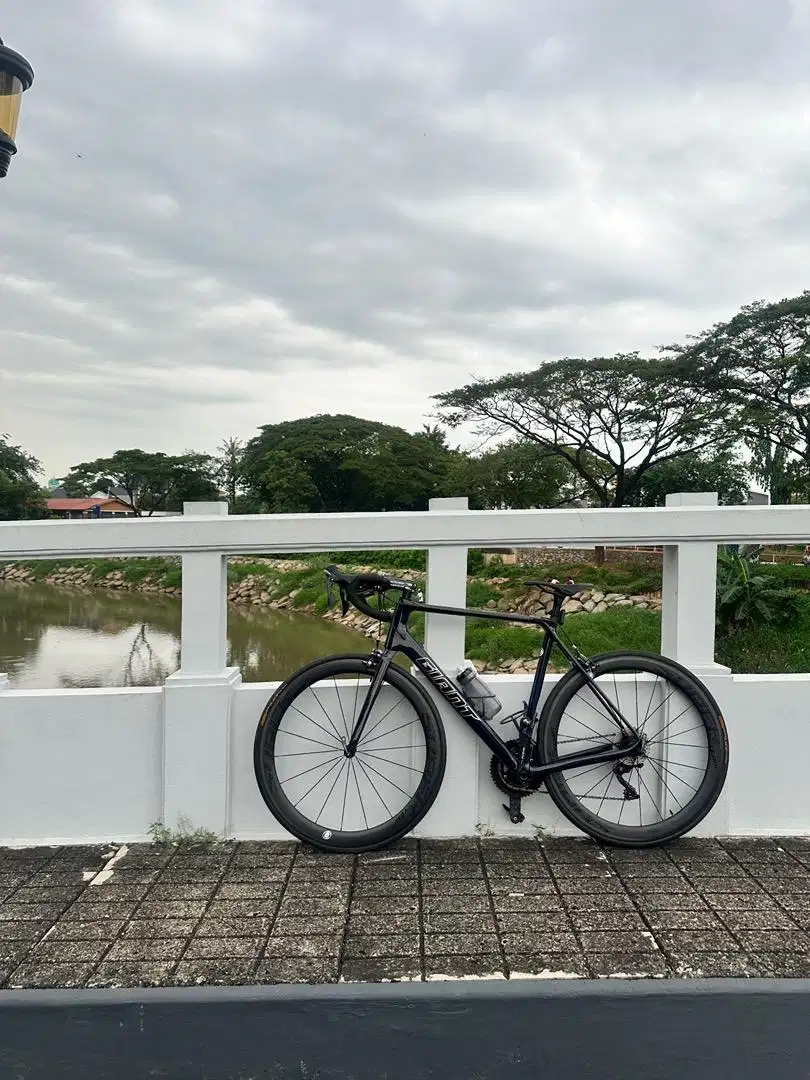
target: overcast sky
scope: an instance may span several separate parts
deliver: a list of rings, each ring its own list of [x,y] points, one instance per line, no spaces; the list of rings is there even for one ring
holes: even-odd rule
[[[733,314],[744,302],[797,294],[810,284],[810,0],[205,0],[30,0],[4,7],[0,35],[32,61],[37,79],[24,101],[16,157],[0,189],[0,428],[43,460],[47,477],[122,447],[213,450],[223,436],[250,437],[259,425],[324,412],[347,412],[416,429],[425,421],[432,393],[562,356],[652,349]]]

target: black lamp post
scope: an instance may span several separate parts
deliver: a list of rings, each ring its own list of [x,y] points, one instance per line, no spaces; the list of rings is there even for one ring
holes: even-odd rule
[[[22,95],[32,84],[34,75],[31,65],[23,56],[5,46],[0,37],[0,178],[6,177],[11,160],[17,149],[14,139],[16,134]]]

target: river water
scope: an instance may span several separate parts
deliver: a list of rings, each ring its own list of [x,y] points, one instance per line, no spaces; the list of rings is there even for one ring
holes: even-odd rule
[[[159,685],[179,667],[181,606],[179,598],[135,592],[71,591],[48,586],[0,584],[0,672],[8,672],[13,687],[36,689]],[[281,680],[303,664],[332,652],[369,651],[369,641],[355,632],[313,616],[229,604],[228,627],[229,640],[228,665],[240,666],[245,682]]]

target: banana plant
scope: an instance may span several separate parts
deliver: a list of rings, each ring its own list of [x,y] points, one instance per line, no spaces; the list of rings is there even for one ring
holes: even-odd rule
[[[716,613],[718,628],[721,634],[728,634],[753,625],[784,623],[791,621],[798,613],[798,604],[795,592],[782,586],[777,579],[762,571],[758,564],[759,548],[736,551],[725,549],[718,554],[717,596]]]

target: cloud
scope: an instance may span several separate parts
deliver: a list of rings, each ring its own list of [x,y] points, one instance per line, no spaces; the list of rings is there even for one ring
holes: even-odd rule
[[[32,60],[37,78],[23,105],[18,155],[0,193],[0,428],[42,458],[49,475],[122,446],[213,449],[224,435],[250,436],[259,424],[327,411],[345,411],[417,428],[430,410],[430,394],[557,357],[653,348],[726,317],[750,299],[796,294],[806,286],[810,156],[810,77],[796,60],[810,45],[809,0],[683,0],[679,3],[525,0],[198,0],[192,6],[179,0],[39,0],[5,15],[3,37]]]

